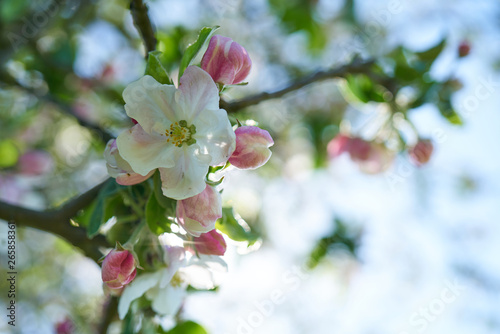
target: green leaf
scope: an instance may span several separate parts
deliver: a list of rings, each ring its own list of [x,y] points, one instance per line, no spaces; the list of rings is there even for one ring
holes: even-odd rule
[[[105,219],[105,201],[121,189],[121,187],[113,180],[108,180],[108,181],[99,192],[94,209],[90,217],[90,220],[87,229],[87,234],[89,238],[93,238],[98,232],[101,225],[105,222],[104,217]]]
[[[182,76],[186,68],[190,65],[191,61],[195,58],[198,53],[212,33],[220,27],[218,25],[213,27],[206,27],[202,28],[196,41],[188,46],[183,55],[181,61],[179,69],[179,81]]]
[[[348,87],[350,90],[361,102],[366,103],[370,101],[381,102],[385,102],[384,94],[386,90],[382,86],[374,84],[372,80],[368,76],[361,74],[353,75],[349,74],[346,77]]]
[[[166,213],[172,216],[175,211],[176,204],[176,200],[167,197],[163,195],[162,188],[161,178],[159,172],[160,171],[156,171],[153,177],[153,182],[154,190],[153,192],[156,198],[158,204],[162,207],[168,210],[170,210]]]
[[[406,64],[402,63],[398,63],[395,68],[394,73],[395,77],[405,82],[411,82],[421,78],[422,74],[415,69]]]
[[[446,39],[443,39],[442,41],[435,46],[425,51],[416,53],[415,54],[420,60],[433,63],[435,60],[443,50],[446,43]]]
[[[330,250],[331,251],[340,250],[347,251],[354,256],[356,256],[356,251],[358,246],[359,232],[352,230],[350,230],[346,224],[340,220],[336,219],[334,221],[335,228],[333,232],[329,235],[319,240],[309,257],[307,264],[309,268],[313,269],[323,260]]]
[[[10,167],[14,166],[17,162],[19,157],[19,153],[14,141],[8,139],[6,140],[0,141],[0,168]]]
[[[152,51],[148,53],[148,58],[146,67],[145,74],[153,77],[157,81],[162,84],[172,84],[172,82],[168,75],[167,71],[163,66],[160,60],[160,56],[162,55],[162,51]]]
[[[449,101],[446,101],[438,103],[438,107],[440,112],[451,124],[458,125],[463,125],[463,122],[461,118],[456,112]]]
[[[165,333],[169,334],[208,334],[208,332],[200,325],[192,321],[187,321],[177,325],[176,327]]]
[[[222,218],[218,219],[216,223],[216,228],[225,234],[233,240],[238,241],[248,241],[250,246],[258,240],[258,235],[250,229],[246,223],[241,219],[240,223],[235,217],[233,208],[222,208]]]
[[[166,209],[159,205],[156,196],[153,192],[149,198],[145,210],[145,214],[146,222],[150,230],[157,235],[167,232],[171,232],[169,220],[166,217]]]

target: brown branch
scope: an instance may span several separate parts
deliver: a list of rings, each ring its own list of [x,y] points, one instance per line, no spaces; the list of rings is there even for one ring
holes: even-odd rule
[[[73,111],[72,107],[58,100],[50,95],[38,96],[39,100],[53,104],[66,114],[71,116],[76,119],[80,126],[84,127],[95,133],[103,142],[107,143],[111,139],[115,138],[115,136],[106,130],[102,128],[98,125],[94,123],[88,121],[78,115]]]
[[[351,63],[343,66],[326,71],[320,71],[297,80],[284,88],[270,93],[264,92],[238,100],[230,102],[227,102],[223,100],[220,101],[220,107],[224,109],[229,113],[235,112],[244,108],[261,103],[261,102],[273,99],[279,98],[291,92],[295,91],[313,83],[335,78],[345,77],[347,74],[362,73],[366,73],[370,72],[370,69],[374,62],[373,60],[362,62],[356,60]]]
[[[67,202],[59,208],[45,211],[37,211],[21,207],[0,201],[0,219],[11,222],[15,222],[19,226],[30,227],[56,235],[61,237],[76,247],[81,249],[85,255],[91,258],[96,262],[102,255],[98,248],[101,247],[111,247],[103,235],[99,235],[90,240],[84,228],[71,225],[70,220],[82,209],[88,206],[97,196],[102,187],[108,182],[114,182],[108,179],[77,197]]]
[[[106,334],[108,330],[109,326],[117,314],[118,301],[118,297],[110,296],[103,306],[104,307],[103,314],[97,333],[102,334]]]
[[[155,30],[149,17],[148,12],[148,8],[146,4],[141,0],[131,0],[130,5],[130,9],[134,24],[138,30],[143,40],[146,50],[145,58],[147,59],[149,51],[155,51],[157,42],[155,35]]]

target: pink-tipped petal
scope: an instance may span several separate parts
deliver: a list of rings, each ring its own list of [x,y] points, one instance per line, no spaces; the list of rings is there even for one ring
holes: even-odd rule
[[[255,169],[265,164],[270,158],[272,153],[269,149],[274,143],[274,142],[268,131],[252,126],[242,126],[235,130],[236,138],[236,148],[229,160],[231,164],[240,169]]]
[[[209,73],[213,80],[216,82],[226,85],[236,84],[242,82],[248,75],[250,71],[252,63],[246,50],[240,45],[229,38],[218,35],[216,35],[211,38],[207,50],[202,59],[201,64],[202,69]]]
[[[409,153],[411,161],[417,166],[421,166],[427,163],[430,159],[432,155],[434,149],[433,145],[431,141],[427,139],[420,139],[415,146],[409,149]]]
[[[136,267],[137,265],[134,256],[129,251],[113,249],[105,258],[103,262],[101,274],[103,282],[111,289],[118,289],[131,282],[136,277]]]
[[[220,193],[214,188],[206,184],[205,190],[195,196],[185,199],[177,201],[176,214],[180,225],[190,234],[194,236],[199,236],[203,233],[207,233],[215,228],[215,223],[217,219],[222,217],[222,203]]]
[[[199,253],[209,255],[216,255],[220,256],[224,255],[227,246],[223,236],[214,229],[208,233],[204,233],[199,236],[194,238],[195,248]]]

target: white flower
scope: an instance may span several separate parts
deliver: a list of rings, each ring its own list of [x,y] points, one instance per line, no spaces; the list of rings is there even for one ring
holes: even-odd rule
[[[217,278],[213,273],[227,271],[227,265],[219,256],[209,256],[201,255],[199,259],[195,256],[187,257],[191,254],[185,252],[184,247],[166,247],[165,260],[167,267],[152,273],[147,273],[137,276],[134,281],[125,288],[120,298],[118,308],[118,312],[120,319],[124,319],[132,302],[143,295],[152,302],[151,307],[157,313],[163,315],[172,315],[176,314],[182,303],[187,293],[186,290],[188,284],[198,289],[211,289],[215,287]]]
[[[204,178],[210,165],[218,165],[227,161],[235,147],[235,136],[225,110],[219,108],[219,98],[218,89],[208,73],[197,67],[191,66],[186,69],[180,81],[178,90],[172,85],[162,85],[150,76],[145,76],[129,85],[123,93],[127,115],[139,123],[118,136],[117,145],[121,155],[130,165],[134,172],[145,176],[157,167],[160,171],[164,196],[176,199],[183,199],[197,195],[205,189]]]

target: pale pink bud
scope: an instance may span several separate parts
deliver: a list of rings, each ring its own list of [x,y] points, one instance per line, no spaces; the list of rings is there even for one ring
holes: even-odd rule
[[[66,317],[63,321],[57,323],[56,326],[56,333],[59,334],[70,334],[74,333],[75,327],[71,319],[70,319]]]
[[[220,194],[216,189],[206,184],[206,189],[199,194],[186,199],[177,201],[176,214],[179,224],[190,234],[194,236],[199,237],[202,233],[206,233],[214,229],[216,220],[222,217],[222,202]]]
[[[460,58],[466,57],[470,53],[471,49],[471,46],[469,42],[467,41],[462,41],[459,46],[458,49],[458,54]]]
[[[409,149],[409,153],[411,161],[416,165],[419,166],[426,164],[430,159],[433,152],[433,145],[431,141],[427,139],[419,139],[416,145]]]
[[[50,154],[45,151],[39,150],[33,150],[25,153],[19,158],[18,165],[19,173],[27,175],[39,175],[47,173],[53,168],[53,160]]]
[[[395,156],[394,152],[390,150],[384,145],[380,143],[368,142],[370,145],[370,149],[367,155],[362,159],[358,159],[352,158],[358,165],[360,170],[365,173],[370,174],[376,174],[381,173],[387,170],[392,164]]]
[[[235,129],[236,139],[236,146],[235,150],[229,159],[229,162],[234,166],[240,169],[255,169],[265,164],[270,158],[272,153],[269,149],[274,143],[273,139],[267,131],[254,126],[243,126]]]
[[[351,138],[347,146],[347,150],[349,153],[353,161],[364,161],[369,160],[372,149],[372,143],[369,142],[362,139],[358,137],[353,137],[355,138]]]
[[[338,134],[328,143],[327,147],[327,151],[330,158],[335,158],[339,156],[345,152],[347,152],[348,148],[351,138],[347,136],[342,134]]]
[[[223,256],[226,250],[226,243],[222,235],[215,230],[209,231],[211,232],[201,234],[199,237],[195,237],[194,240],[195,247],[198,253],[209,255],[216,255]]]
[[[128,162],[123,159],[120,155],[116,143],[116,139],[111,139],[107,144],[104,153],[104,157],[106,161],[106,165],[108,173],[111,177],[115,178],[117,183],[121,185],[132,185],[140,183],[144,181],[154,174],[154,170],[149,173],[145,176],[139,174],[134,172]]]
[[[137,270],[136,267],[136,261],[132,253],[126,250],[121,250],[114,248],[105,258],[102,265],[102,280],[110,289],[118,289],[130,283],[135,278]]]
[[[218,35],[214,35],[209,42],[208,48],[201,61],[201,68],[210,74],[210,75],[215,82],[228,85],[241,83],[248,75],[250,71],[252,63],[246,50],[240,45],[229,38]]]

